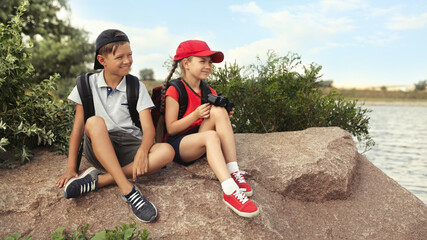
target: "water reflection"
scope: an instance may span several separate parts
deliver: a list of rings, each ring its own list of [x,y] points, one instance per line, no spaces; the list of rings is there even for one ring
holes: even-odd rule
[[[370,134],[377,144],[369,151],[365,153],[368,159],[375,165],[400,184],[413,193],[427,205],[427,104],[384,103],[366,103],[364,107],[373,110],[370,114]]]

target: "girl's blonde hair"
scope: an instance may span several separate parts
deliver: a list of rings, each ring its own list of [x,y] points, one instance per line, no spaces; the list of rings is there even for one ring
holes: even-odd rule
[[[165,110],[165,97],[167,89],[169,86],[169,82],[178,67],[180,68],[180,77],[183,78],[185,74],[185,69],[183,65],[183,59],[177,61],[173,61],[172,67],[170,71],[163,84],[161,94],[161,103],[160,112],[162,113],[158,121],[156,131],[156,142],[164,142],[165,128],[164,116]],[[192,57],[192,56],[185,58],[191,61]]]

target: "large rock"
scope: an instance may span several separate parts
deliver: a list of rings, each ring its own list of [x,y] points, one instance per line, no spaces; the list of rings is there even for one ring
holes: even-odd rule
[[[156,205],[159,212],[157,221],[147,224],[141,223],[142,227],[147,228],[152,239],[427,239],[427,208],[425,204],[373,165],[363,156],[358,153],[350,135],[339,128],[312,128],[302,131],[265,134],[236,134],[238,157],[241,168],[248,172],[247,178],[254,189],[254,195],[251,199],[259,206],[261,214],[253,219],[245,219],[236,215],[222,203],[221,187],[204,158],[191,166],[185,167],[172,163],[154,175],[138,179],[137,184],[145,196]],[[76,199],[68,200],[63,198],[63,192],[55,187],[55,181],[65,168],[66,157],[53,154],[44,150],[38,150],[32,162],[14,170],[0,170],[0,238],[17,231],[23,235],[32,235],[34,239],[49,239],[52,232],[59,227],[65,227],[70,233],[80,225],[90,224],[89,232],[94,233],[129,222],[133,214],[120,197],[116,186],[110,186]],[[82,169],[89,167],[88,162],[83,162]]]

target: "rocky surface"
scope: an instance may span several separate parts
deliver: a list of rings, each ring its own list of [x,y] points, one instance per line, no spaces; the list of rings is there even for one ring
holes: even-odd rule
[[[254,189],[254,195],[251,199],[259,206],[261,214],[253,219],[245,219],[236,215],[223,204],[220,185],[204,159],[190,166],[185,167],[172,163],[156,174],[138,179],[137,184],[145,196],[156,205],[160,215],[154,223],[141,223],[141,226],[148,229],[153,239],[427,239],[427,208],[424,203],[377,168],[358,152],[350,135],[339,128],[312,128],[303,131],[263,134],[236,134],[236,141],[240,167],[249,173],[245,176]],[[110,186],[76,199],[64,200],[63,191],[55,188],[55,181],[65,168],[66,156],[56,155],[45,150],[37,150],[33,161],[14,170],[0,170],[0,238],[17,231],[25,236],[32,235],[34,239],[49,239],[52,232],[59,227],[65,227],[70,233],[80,225],[90,224],[89,232],[94,233],[130,222],[133,215],[129,207],[121,200],[117,186]],[[81,170],[90,166],[84,160]]]

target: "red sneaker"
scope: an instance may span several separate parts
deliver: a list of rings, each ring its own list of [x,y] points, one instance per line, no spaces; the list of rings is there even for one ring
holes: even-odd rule
[[[249,197],[253,195],[253,191],[250,185],[248,184],[243,176],[240,171],[238,171],[231,173],[231,175],[232,178],[236,183],[240,189],[241,190]]]
[[[229,207],[237,214],[242,217],[245,217],[250,218],[255,216],[259,214],[259,210],[255,204],[241,191],[237,190],[232,193],[232,194],[228,195],[224,193],[223,194],[223,200],[225,204]]]

